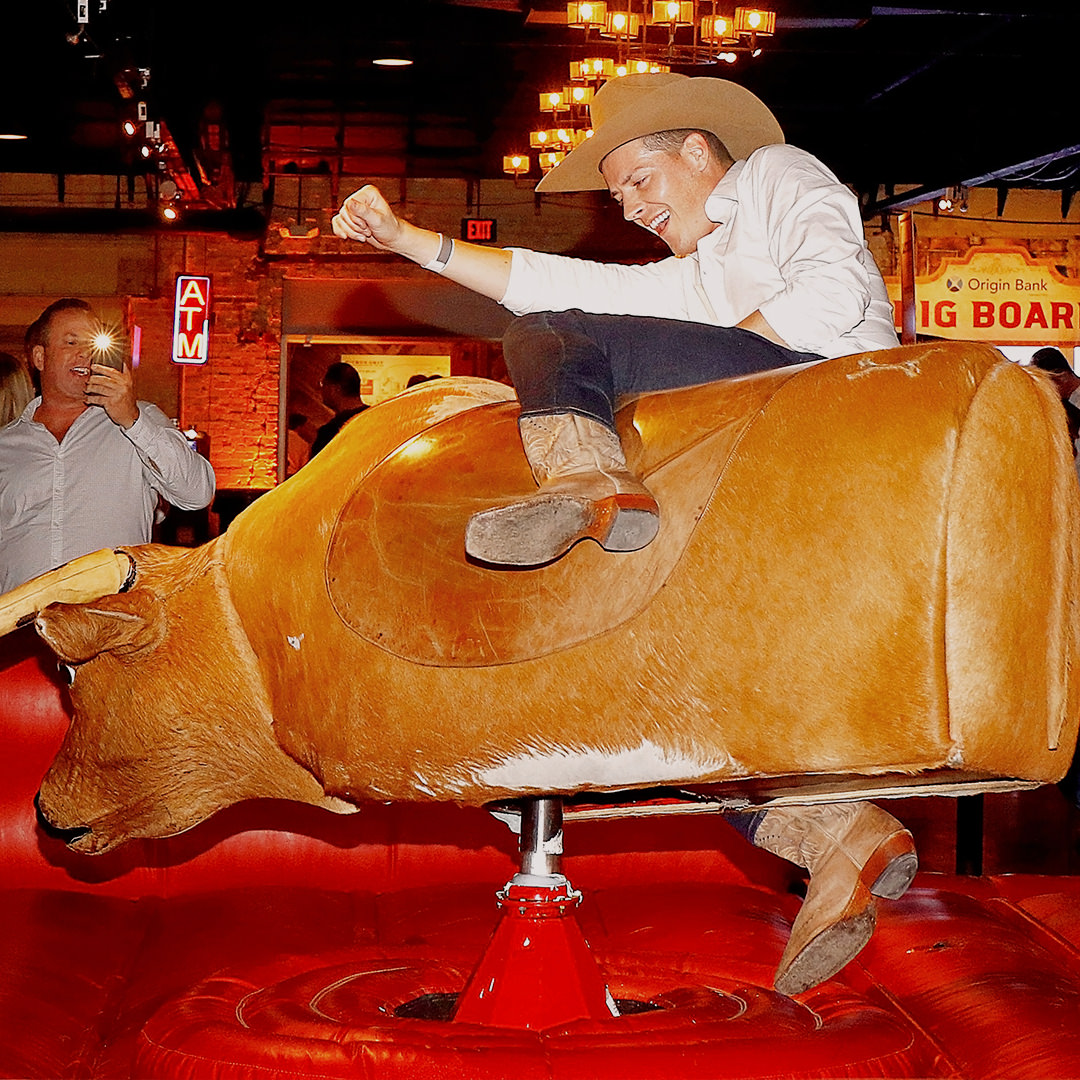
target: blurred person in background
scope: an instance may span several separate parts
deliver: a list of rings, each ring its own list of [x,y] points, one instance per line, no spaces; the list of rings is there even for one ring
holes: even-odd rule
[[[20,360],[8,353],[0,353],[0,428],[6,425],[21,415],[26,406],[34,396],[34,389],[27,368]]]

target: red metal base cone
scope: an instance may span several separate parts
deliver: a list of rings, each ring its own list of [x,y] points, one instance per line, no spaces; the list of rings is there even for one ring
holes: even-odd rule
[[[582,897],[561,874],[543,878],[517,874],[498,896],[501,915],[492,937],[458,1001],[454,1018],[456,1022],[538,1031],[581,1019],[606,1020],[619,1014],[573,912]]]

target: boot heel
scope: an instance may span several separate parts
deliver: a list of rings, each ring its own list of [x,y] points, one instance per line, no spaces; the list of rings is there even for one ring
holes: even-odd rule
[[[654,499],[647,495],[620,493],[595,503],[595,516],[587,533],[606,550],[616,552],[636,551],[647,546],[657,535],[659,528],[659,509]]]
[[[912,836],[906,829],[889,836],[883,841],[866,862],[860,876],[873,895],[887,899],[897,899],[904,895],[916,875],[918,863]]]

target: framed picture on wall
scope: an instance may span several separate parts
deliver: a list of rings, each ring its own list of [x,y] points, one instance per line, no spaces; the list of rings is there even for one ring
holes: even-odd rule
[[[451,355],[449,351],[442,353],[354,352],[342,352],[340,359],[356,369],[361,378],[361,396],[364,403],[370,406],[394,396],[417,382],[436,377],[448,377],[451,373]]]

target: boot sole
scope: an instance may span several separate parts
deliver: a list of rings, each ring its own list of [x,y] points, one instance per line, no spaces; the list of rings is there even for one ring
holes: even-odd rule
[[[854,959],[870,940],[876,924],[876,916],[871,906],[858,914],[827,927],[807,944],[793,959],[783,972],[777,974],[774,983],[776,990],[787,997],[798,994],[832,977]]]
[[[653,541],[659,529],[658,507],[650,497],[636,494],[618,494],[596,502],[571,496],[554,494],[549,496],[539,495],[523,502],[479,512],[470,518],[466,527],[465,548],[469,556],[480,561],[497,565],[534,566],[554,561],[581,539],[593,539],[608,551],[622,552],[638,550]]]

